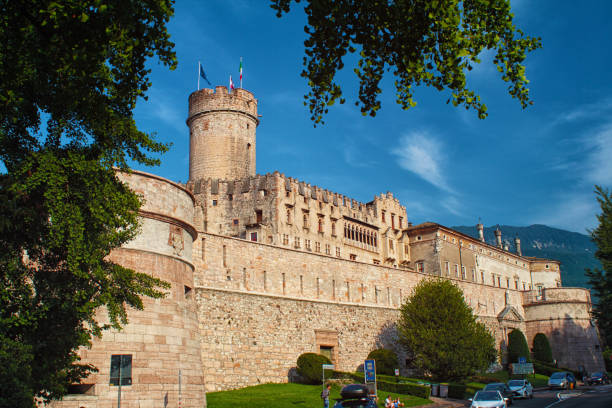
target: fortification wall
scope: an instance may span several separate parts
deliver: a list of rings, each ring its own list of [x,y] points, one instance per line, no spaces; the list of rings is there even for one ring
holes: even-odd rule
[[[354,370],[371,350],[379,334],[392,335],[391,324],[397,320],[398,307],[419,281],[429,275],[414,272],[343,259],[210,234],[201,234],[201,239],[194,245],[195,281],[202,331],[202,358],[205,366],[204,375],[207,380],[207,390],[229,389],[270,381],[287,381],[289,369],[294,366],[298,355],[307,351],[316,351],[321,345],[316,339],[325,338],[324,330],[332,330],[330,336],[337,339],[334,352],[338,359],[334,361],[341,370]],[[499,320],[498,316],[506,307],[506,290],[452,279],[464,292],[467,302],[496,337],[497,344],[501,344],[507,336],[508,322]],[[520,314],[524,314],[520,292],[508,292],[508,301]],[[523,322],[515,321],[510,326],[526,330]]]
[[[553,358],[558,361],[559,366],[575,369],[582,367],[591,372],[604,369],[604,365],[596,329],[591,320],[589,290],[582,288],[547,288],[542,291],[542,296],[538,296],[536,291],[525,293],[526,335],[529,345],[533,344],[533,338],[538,333],[543,333],[548,337],[553,353]]]
[[[146,173],[135,172],[131,174],[120,173],[119,177],[128,183],[132,189],[142,194],[145,201],[141,215],[143,226],[139,236],[125,246],[113,251],[109,258],[114,262],[128,268],[157,277],[172,284],[164,299],[142,298],[144,310],[127,309],[129,322],[121,331],[105,330],[101,339],[94,339],[91,348],[79,350],[83,362],[92,364],[100,370],[82,382],[93,385],[83,394],[69,395],[53,405],[64,408],[109,408],[117,406],[117,386],[110,385],[111,355],[132,355],[131,384],[122,386],[121,406],[127,408],[143,408],[179,405],[179,375],[181,379],[181,407],[201,407],[206,404],[202,372],[201,355],[196,303],[194,299],[193,266],[191,256],[192,242],[196,234],[193,225],[193,198],[190,193],[174,183]],[[105,310],[100,310],[97,315],[98,321],[102,324],[109,322]]]

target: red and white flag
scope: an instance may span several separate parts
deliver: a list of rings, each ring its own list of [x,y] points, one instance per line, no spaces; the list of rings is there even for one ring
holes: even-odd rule
[[[231,74],[229,80],[229,85],[230,91],[235,89],[234,84],[232,80]]]

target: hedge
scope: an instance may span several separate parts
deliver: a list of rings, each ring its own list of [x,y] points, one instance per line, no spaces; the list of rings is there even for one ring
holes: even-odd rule
[[[553,374],[551,373],[566,371],[573,373],[576,378],[580,378],[581,373],[577,372],[577,371],[566,368],[560,367],[555,367],[544,363],[539,361],[533,361],[534,367],[534,371],[539,374],[550,376]]]
[[[392,381],[396,381],[396,378],[391,376],[377,375],[377,386],[378,390],[414,396],[426,399],[430,398],[431,391],[431,387],[427,385],[423,385],[414,383],[399,382],[391,382],[386,379],[392,379]],[[364,373],[358,372],[350,373],[334,371],[334,378],[349,378],[362,384],[365,380]]]
[[[465,384],[455,383],[450,383],[448,386],[448,396],[449,398],[460,399],[464,399],[467,387]]]
[[[549,364],[553,363],[552,352],[551,347],[548,339],[545,334],[541,333],[537,333],[533,340],[533,356],[534,360],[540,361]]]

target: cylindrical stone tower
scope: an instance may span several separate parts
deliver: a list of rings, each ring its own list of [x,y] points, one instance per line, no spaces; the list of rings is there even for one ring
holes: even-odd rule
[[[128,173],[118,173],[118,177],[145,200],[139,212],[141,226],[140,233],[131,241],[111,252],[109,259],[125,267],[157,277],[172,285],[163,299],[142,298],[144,310],[127,309],[129,322],[120,332],[113,329],[104,331],[102,338],[93,340],[92,347],[80,349],[81,362],[93,364],[100,371],[84,379],[82,384],[61,400],[53,403],[52,408],[112,408],[117,406],[119,397],[117,370],[117,362],[123,368],[122,374],[121,403],[121,408],[164,407],[201,408],[206,406],[205,388],[201,355],[201,345],[194,284],[194,266],[192,258],[192,247],[197,235],[194,225],[194,196],[180,185],[154,175],[135,171]],[[96,319],[102,324],[108,321],[106,311],[101,309]]]
[[[251,93],[243,89],[235,89],[229,94],[225,86],[217,86],[215,92],[211,89],[203,89],[192,93],[189,97],[189,112],[187,121],[190,131],[190,147],[189,180],[193,181],[204,178],[222,179],[231,180],[254,176],[256,157],[255,150],[256,136],[256,128],[259,123],[257,113],[257,101]]]

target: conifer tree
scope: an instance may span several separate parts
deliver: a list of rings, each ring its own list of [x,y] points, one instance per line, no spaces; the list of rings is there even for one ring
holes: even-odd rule
[[[553,362],[551,346],[547,337],[544,333],[538,333],[534,336],[533,345],[533,356],[534,360],[547,363],[551,363]]]
[[[612,193],[606,189],[596,185],[595,191],[601,210],[597,217],[599,224],[591,233],[591,238],[598,248],[594,255],[601,263],[602,269],[597,268],[592,270],[588,269],[586,271],[594,296],[593,314],[596,320],[604,341],[607,346],[612,346]]]
[[[508,363],[510,364],[518,362],[519,357],[525,357],[527,361],[531,361],[529,349],[526,339],[523,333],[518,328],[508,334]]]

